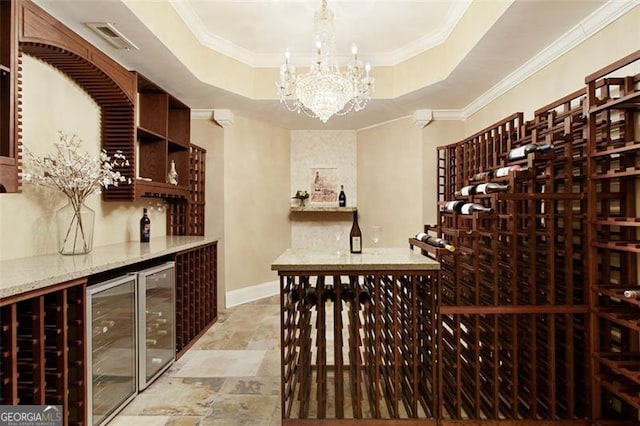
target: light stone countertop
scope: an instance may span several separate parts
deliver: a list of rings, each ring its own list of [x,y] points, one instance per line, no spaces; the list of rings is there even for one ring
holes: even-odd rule
[[[413,271],[428,270],[440,270],[440,264],[436,261],[408,248],[386,248],[366,249],[360,254],[352,254],[348,252],[337,253],[336,250],[327,249],[291,248],[283,252],[271,265],[272,270],[288,272],[323,271],[378,271],[409,270]]]
[[[137,241],[94,247],[92,251],[85,255],[61,255],[57,253],[0,261],[0,299],[75,279],[171,254],[213,242],[219,240],[213,237],[191,236],[168,236],[152,238],[149,243],[142,244]]]

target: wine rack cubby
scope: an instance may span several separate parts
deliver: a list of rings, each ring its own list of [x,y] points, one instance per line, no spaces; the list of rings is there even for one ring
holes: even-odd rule
[[[175,257],[176,269],[176,281],[181,284],[176,287],[176,353],[179,358],[217,319],[217,242],[215,242],[189,250],[178,253]]]
[[[1,363],[1,382],[0,405],[39,405],[43,404],[62,405],[65,425],[79,425],[86,424],[84,403],[86,386],[85,367],[84,317],[86,280],[75,280],[50,288],[45,291],[2,299],[0,303],[0,313],[2,317],[2,331],[0,343]]]

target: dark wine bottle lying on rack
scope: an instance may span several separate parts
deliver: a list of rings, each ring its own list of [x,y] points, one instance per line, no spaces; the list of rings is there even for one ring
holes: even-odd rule
[[[366,288],[361,288],[359,294],[358,299],[359,303],[365,307],[365,308],[369,306],[371,302],[371,296],[368,289]]]
[[[334,286],[330,284],[326,285],[323,291],[323,301],[328,304],[335,302],[335,293]]]
[[[341,300],[348,304],[353,303],[355,299],[354,291],[353,290],[349,284],[345,283],[341,284]]]
[[[510,150],[507,156],[507,161],[516,161],[524,159],[531,153],[538,152],[548,152],[555,147],[551,144],[547,144],[539,145],[534,143],[530,143]]]
[[[625,298],[634,299],[640,299],[640,290],[626,290],[622,293]]]
[[[454,193],[455,196],[467,196],[479,194],[483,194],[484,195],[494,193],[503,192],[507,192],[511,187],[507,184],[501,184],[492,182],[475,185],[469,185],[462,188]]]
[[[471,213],[475,212],[480,212],[489,213],[493,212],[493,208],[485,207],[476,203],[470,203],[462,201],[451,201],[446,203],[444,207],[444,211],[450,213],[457,213],[465,215],[473,214]]]
[[[447,250],[451,252],[455,252],[455,247],[448,241],[442,238],[431,236],[425,233],[421,232],[421,233],[416,234],[415,238],[425,243],[433,246],[438,248],[442,248]]]

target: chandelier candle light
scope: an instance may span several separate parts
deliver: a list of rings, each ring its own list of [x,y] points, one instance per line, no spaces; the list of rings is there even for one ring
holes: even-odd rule
[[[368,63],[363,68],[363,63],[358,59],[357,48],[354,43],[352,50],[352,58],[347,65],[346,71],[342,72],[334,60],[335,52],[334,16],[332,11],[328,10],[326,0],[322,0],[322,6],[315,14],[315,54],[309,70],[306,74],[296,74],[296,69],[290,62],[290,50],[285,50],[285,63],[280,66],[280,80],[276,83],[281,103],[285,104],[290,111],[303,112],[313,118],[318,118],[325,124],[332,115],[345,115],[352,110],[357,111],[364,109],[370,100],[373,89],[374,78],[370,76],[370,67]]]

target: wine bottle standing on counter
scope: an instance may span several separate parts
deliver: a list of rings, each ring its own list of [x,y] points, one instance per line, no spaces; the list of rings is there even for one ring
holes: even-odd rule
[[[150,220],[147,214],[147,210],[145,207],[143,210],[143,216],[140,220],[140,241],[143,243],[149,242],[150,238]]]
[[[451,252],[455,252],[455,247],[447,240],[442,238],[431,236],[423,232],[419,232],[415,238],[421,241],[438,248],[443,248]]]
[[[356,209],[353,213],[353,222],[352,227],[350,233],[350,253],[362,253],[362,235],[359,226],[357,217],[358,213]]]
[[[500,192],[507,192],[510,187],[508,184],[500,184],[492,182],[475,185],[469,185],[462,188],[454,193],[455,196],[467,196],[479,194],[483,194],[483,195]]]
[[[346,207],[346,195],[344,191],[344,187],[342,184],[338,199],[339,201],[339,207]]]
[[[526,158],[529,153],[538,152],[546,152],[551,150],[554,146],[550,144],[539,145],[534,143],[531,143],[524,145],[510,150],[507,156],[508,161],[515,161],[520,160]]]

